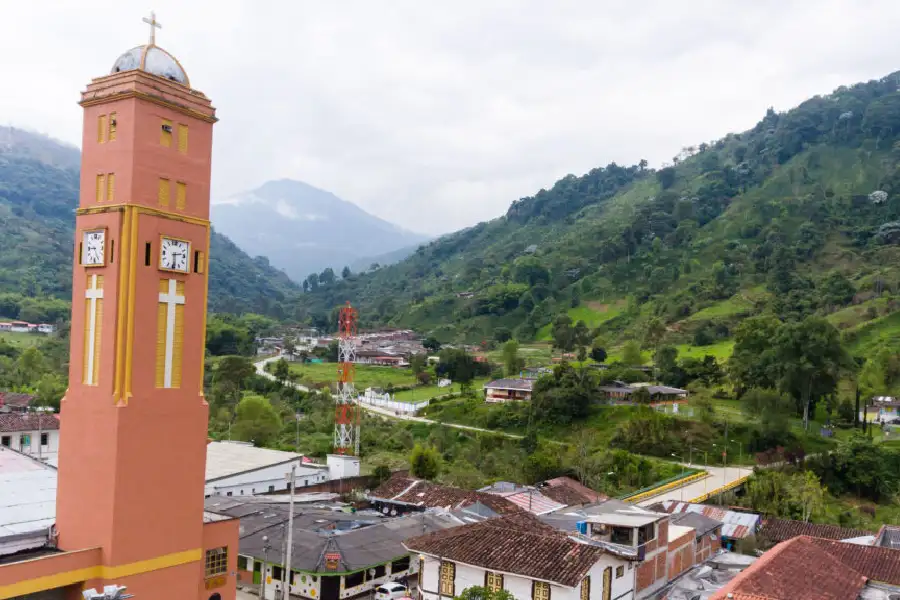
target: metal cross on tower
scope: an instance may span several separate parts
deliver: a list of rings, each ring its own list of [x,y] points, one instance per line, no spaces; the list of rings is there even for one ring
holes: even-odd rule
[[[338,370],[337,393],[335,397],[336,408],[334,436],[334,450],[336,454],[348,454],[359,455],[359,439],[360,417],[357,397],[354,388],[354,364],[356,348],[357,322],[358,312],[347,302],[346,306],[341,309],[339,315],[339,337],[338,355],[339,365]]]
[[[155,45],[155,41],[156,29],[161,29],[162,25],[157,21],[155,16],[155,12],[151,11],[150,17],[145,17],[141,20],[146,23],[150,25],[150,34],[149,45]]]

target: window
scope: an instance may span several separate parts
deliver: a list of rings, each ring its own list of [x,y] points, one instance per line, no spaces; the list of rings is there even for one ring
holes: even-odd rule
[[[217,547],[219,548],[210,549],[205,552],[205,578],[227,573],[228,551],[227,547]]]
[[[158,182],[158,202],[159,206],[164,207],[169,207],[170,191],[170,180],[166,178],[160,178]]]
[[[161,124],[160,143],[163,147],[171,147],[172,139],[172,124],[171,120],[163,119]]]
[[[274,492],[275,490],[275,486],[273,485],[268,486],[268,492]]]
[[[115,176],[114,172],[107,175],[106,200],[111,202],[114,201],[115,195]]]
[[[48,446],[49,444],[49,434],[45,432],[40,434],[40,445],[43,446]]]
[[[617,527],[611,527],[610,542],[613,543],[631,546],[633,543],[632,530],[631,528]]]
[[[237,569],[242,570],[248,570],[248,558],[244,556],[238,556],[237,561]]]
[[[580,600],[589,600],[590,596],[590,577],[586,576],[583,580],[581,585],[580,596]]]
[[[443,595],[455,596],[455,564],[451,562],[443,562],[440,566],[440,594]]]
[[[407,556],[396,560],[391,563],[391,574],[396,573],[408,570],[410,566],[410,558],[407,554]]]
[[[345,589],[352,588],[362,585],[365,581],[365,571],[359,571],[350,575],[344,575]]]
[[[96,177],[96,202],[99,203],[103,202],[105,187],[106,189],[105,178],[105,174],[97,174]]]
[[[232,496],[233,492],[232,491],[228,491],[226,494],[226,496]]]
[[[110,263],[114,263],[115,251],[115,240],[110,240],[110,250],[109,259]]]
[[[112,142],[116,140],[117,130],[117,120],[116,113],[112,112],[109,116],[108,141]]]
[[[183,154],[187,154],[188,144],[188,126],[183,124],[178,124],[178,151]]]
[[[30,448],[31,444],[31,436],[28,434],[22,434],[20,437],[20,448]]]
[[[620,578],[624,576],[624,566],[618,566],[616,569],[616,579]]]
[[[151,244],[150,242],[146,242],[145,247],[145,266],[151,266],[151,261],[152,255]]]
[[[272,578],[277,581],[281,581],[283,573],[282,572],[282,567],[277,565],[272,567]]]
[[[532,600],[550,600],[550,587],[549,583],[545,582],[536,581],[533,582],[532,595]]]
[[[2,436],[2,438],[0,438],[0,445],[7,447],[11,447],[11,436]]]
[[[638,545],[643,545],[643,544],[656,538],[655,524],[651,523],[651,524],[640,527],[638,531]]]
[[[491,591],[495,592],[503,589],[503,574],[495,573],[490,571],[486,571],[485,576],[485,588]]]
[[[105,143],[107,138],[107,115],[100,115],[98,118],[98,122],[97,139],[98,143]]]
[[[176,198],[175,203],[176,209],[180,210],[184,210],[186,207],[186,184],[183,182],[176,182]]]

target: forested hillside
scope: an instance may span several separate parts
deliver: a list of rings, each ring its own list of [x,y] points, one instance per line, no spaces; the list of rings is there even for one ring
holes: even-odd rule
[[[0,128],[0,291],[34,297],[48,296],[68,300],[71,293],[71,269],[74,228],[74,212],[78,191],[80,157],[78,150],[46,137],[10,128]],[[211,310],[231,312],[261,312],[281,318],[299,289],[284,273],[270,266],[265,258],[250,258],[229,240],[214,231],[212,237],[209,304]]]
[[[753,129],[683,150],[665,169],[649,170],[645,160],[630,168],[611,164],[578,177],[569,174],[550,189],[513,202],[505,216],[431,242],[402,263],[318,288],[305,297],[309,318],[316,320],[347,299],[359,305],[363,320],[417,327],[443,340],[481,341],[508,330],[523,341],[548,336],[549,325],[561,312],[585,321],[613,346],[630,339],[702,346],[728,341],[738,319],[766,311],[788,320],[819,312],[839,327],[852,346],[865,351],[894,340],[900,321],[895,298],[900,282],[900,171],[900,73],[839,89],[826,96],[818,96],[783,114],[770,109]]]

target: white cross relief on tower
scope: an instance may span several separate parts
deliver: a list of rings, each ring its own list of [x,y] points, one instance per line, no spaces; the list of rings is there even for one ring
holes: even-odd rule
[[[155,45],[155,39],[156,29],[161,29],[162,25],[157,21],[155,16],[155,12],[151,11],[150,17],[144,17],[142,20],[150,26],[150,38],[149,45]]]
[[[159,292],[159,303],[166,305],[165,349],[164,360],[164,369],[163,388],[172,388],[173,359],[174,355],[176,313],[176,306],[185,304],[185,296],[177,294],[177,280],[173,279],[168,279],[168,292]]]
[[[85,290],[85,297],[88,301],[89,307],[88,325],[86,333],[87,339],[86,365],[84,383],[88,385],[94,385],[97,383],[94,379],[94,367],[97,351],[96,345],[97,317],[98,313],[97,308],[98,301],[103,298],[103,289],[98,287],[98,274],[92,274],[90,287]]]

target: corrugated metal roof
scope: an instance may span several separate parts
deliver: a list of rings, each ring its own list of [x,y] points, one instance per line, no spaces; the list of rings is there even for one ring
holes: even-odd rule
[[[722,535],[731,538],[742,538],[754,534],[758,528],[760,520],[760,515],[753,513],[747,513],[727,510],[719,507],[668,500],[662,503],[665,511],[671,514],[691,512],[698,513],[723,523]]]
[[[301,454],[265,448],[259,448],[247,443],[224,441],[217,441],[207,444],[206,475],[207,482],[237,474],[298,460],[303,459]],[[307,468],[325,468],[318,465],[304,464]]]
[[[57,470],[27,456],[6,448],[0,448],[0,537],[37,531],[47,528],[54,524],[56,515]]]
[[[503,494],[503,497],[524,509],[536,515],[541,515],[555,511],[565,507],[566,505],[555,501],[543,495],[539,492],[531,490],[522,490],[512,494]]]

